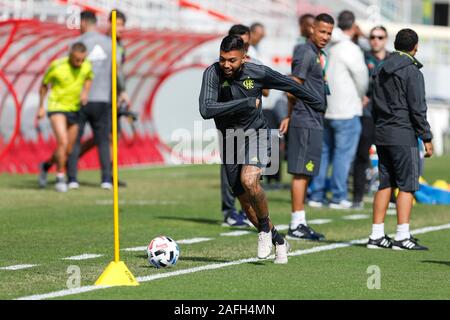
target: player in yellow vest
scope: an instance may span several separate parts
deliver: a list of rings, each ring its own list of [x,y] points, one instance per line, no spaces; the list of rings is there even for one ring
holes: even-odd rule
[[[53,61],[44,76],[42,84],[39,91],[40,99],[38,115],[38,119],[45,117],[46,111],[44,105],[45,98],[50,88],[52,88],[48,99],[47,112],[57,143],[57,148],[48,161],[44,162],[40,164],[40,170],[39,183],[41,187],[45,187],[47,182],[47,173],[49,169],[53,164],[57,164],[56,185],[56,190],[60,192],[67,192],[67,186],[64,174],[67,158],[70,153],[78,135],[78,120],[80,107],[87,103],[89,90],[94,76],[90,62],[86,60],[87,52],[86,46],[79,42],[72,45],[70,51],[69,56]]]

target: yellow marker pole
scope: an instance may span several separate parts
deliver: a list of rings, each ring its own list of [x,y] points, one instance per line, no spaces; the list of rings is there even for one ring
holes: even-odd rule
[[[114,224],[114,261],[110,263],[96,282],[95,285],[120,286],[135,286],[139,284],[127,267],[124,262],[120,261],[119,228],[118,186],[118,160],[117,127],[117,49],[116,26],[116,10],[112,11],[111,26],[112,56],[112,129],[113,151],[113,202]]]
[[[119,219],[118,196],[118,156],[117,133],[117,63],[117,56],[116,17],[116,11],[112,11],[111,29],[112,47],[112,129],[113,151],[113,201],[114,223],[114,261],[118,263],[120,259],[119,232]]]

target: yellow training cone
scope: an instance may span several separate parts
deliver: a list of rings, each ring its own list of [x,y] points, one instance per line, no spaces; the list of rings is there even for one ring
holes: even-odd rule
[[[95,285],[116,286],[138,286],[139,284],[133,275],[129,270],[123,261],[116,262],[112,261],[107,267],[102,274],[95,283]]]
[[[433,187],[444,190],[448,190],[448,185],[446,181],[441,179],[440,180],[436,180],[433,184]]]
[[[111,22],[112,60],[112,129],[113,151],[113,199],[114,251],[114,259],[107,267],[95,283],[95,285],[116,286],[135,286],[139,285],[132,273],[129,270],[123,261],[120,261],[119,220],[118,193],[118,156],[117,133],[117,104],[117,72],[116,55],[117,49],[116,26],[116,12],[114,9],[112,12]]]

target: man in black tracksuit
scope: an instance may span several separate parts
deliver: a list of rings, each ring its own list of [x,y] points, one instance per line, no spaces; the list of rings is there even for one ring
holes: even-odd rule
[[[276,230],[270,220],[266,197],[259,182],[263,168],[270,163],[270,134],[264,134],[268,129],[266,121],[262,114],[261,99],[263,89],[276,89],[289,92],[314,108],[323,109],[320,99],[292,79],[262,65],[245,62],[246,55],[243,40],[239,37],[230,35],[224,38],[221,44],[219,62],[213,64],[205,70],[199,99],[200,113],[204,119],[214,119],[217,128],[222,138],[221,154],[230,186],[234,194],[239,200],[250,221],[257,227],[259,232],[258,253],[258,258],[267,258],[271,253],[273,245],[275,243],[275,263],[287,263],[288,244]],[[256,142],[257,151],[253,150]],[[245,138],[242,142],[240,134]],[[238,144],[234,143],[237,138]]]
[[[384,247],[399,250],[427,250],[427,248],[418,244],[416,239],[412,237],[409,231],[409,224],[414,192],[419,189],[419,162],[418,137],[422,140],[425,146],[425,157],[431,157],[433,153],[432,134],[426,117],[427,107],[425,97],[425,88],[423,75],[420,70],[422,64],[414,58],[418,48],[418,36],[412,29],[403,29],[396,35],[395,44],[396,51],[374,72],[373,101],[373,113],[375,124],[375,142],[379,159],[379,170],[380,186],[374,200],[374,217],[372,230],[367,247],[372,248]],[[384,234],[384,219],[393,188],[399,188],[399,193],[397,199],[397,231],[395,239],[391,239]]]

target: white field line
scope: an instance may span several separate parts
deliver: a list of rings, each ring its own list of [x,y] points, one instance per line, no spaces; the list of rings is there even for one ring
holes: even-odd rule
[[[284,231],[289,229],[289,225],[277,225],[274,227],[278,230],[276,231]]]
[[[203,242],[213,240],[213,238],[191,238],[193,239],[176,240],[175,241],[179,244],[190,244]]]
[[[132,252],[141,251],[145,251],[147,250],[147,246],[136,246],[138,247],[133,247],[121,249],[123,251],[128,251]]]
[[[22,264],[20,265],[15,265],[4,267],[0,267],[0,270],[6,270],[13,271],[25,269],[31,268],[39,265],[33,264]]]
[[[359,220],[366,219],[370,217],[368,214],[355,214],[351,215],[343,216],[342,219],[349,220]]]
[[[248,258],[239,260],[222,263],[208,265],[176,271],[140,277],[135,279],[139,282],[147,282],[181,275],[194,273],[202,271],[218,269],[230,266],[259,261],[259,258]],[[18,300],[38,300],[56,298],[76,294],[93,291],[101,289],[109,288],[109,286],[87,286],[83,287],[63,290],[42,294],[27,296],[16,299]],[[366,242],[367,238],[345,242],[320,246],[319,246],[304,250],[298,250],[290,253],[289,256],[297,256],[331,250],[339,248],[349,247],[355,244],[361,244]],[[450,223],[445,225],[426,227],[410,231],[415,235],[441,230],[450,229]],[[273,259],[273,254],[272,256],[267,259]]]
[[[230,232],[222,233],[221,232],[220,236],[239,236],[246,235],[252,233],[249,231],[242,230],[239,230]]]
[[[83,254],[81,255],[74,256],[63,258],[61,259],[64,260],[83,260],[92,259],[104,256],[101,254]]]

